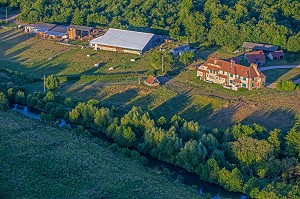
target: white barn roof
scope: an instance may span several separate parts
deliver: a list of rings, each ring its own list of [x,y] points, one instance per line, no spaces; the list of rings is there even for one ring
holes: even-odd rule
[[[90,43],[93,44],[98,44],[102,45],[118,47],[127,49],[140,50],[142,51],[152,38],[153,38],[154,34],[150,33],[139,32],[133,31],[116,29],[110,28],[104,35],[91,41]]]

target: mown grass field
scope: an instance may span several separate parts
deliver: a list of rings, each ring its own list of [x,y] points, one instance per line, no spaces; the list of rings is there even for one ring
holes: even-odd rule
[[[7,199],[28,198],[121,198],[200,198],[197,194],[197,190],[174,181],[164,175],[160,175],[144,167],[140,163],[122,155],[103,147],[100,141],[86,137],[77,136],[66,130],[59,130],[55,128],[47,126],[40,122],[33,121],[11,112],[0,112],[0,198]]]

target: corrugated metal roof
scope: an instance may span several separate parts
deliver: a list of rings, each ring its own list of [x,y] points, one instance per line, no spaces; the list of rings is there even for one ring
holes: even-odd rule
[[[244,42],[242,46],[244,48],[250,48],[256,50],[274,51],[277,51],[278,49],[278,47],[273,45],[265,44],[256,43],[248,42]]]
[[[33,24],[32,26],[40,32],[43,32],[44,33],[48,31],[56,26],[55,24],[41,23],[37,24]]]
[[[133,31],[116,29],[110,28],[103,36],[95,39],[91,41],[91,44],[99,44],[108,46],[112,46],[129,49],[138,50],[143,50],[145,47],[149,42],[154,35],[155,34],[149,33],[139,32]]]
[[[94,28],[92,27],[83,26],[77,25],[70,25],[69,28],[72,28],[78,30],[84,31],[88,31],[88,32],[92,30]]]
[[[186,49],[189,49],[190,47],[190,45],[189,44],[185,44],[187,45],[179,46],[173,49],[174,52],[179,51]]]

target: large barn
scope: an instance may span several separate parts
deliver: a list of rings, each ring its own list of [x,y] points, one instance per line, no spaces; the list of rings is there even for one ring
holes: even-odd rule
[[[154,34],[150,33],[139,32],[133,31],[116,29],[110,28],[104,35],[95,39],[91,41],[90,42],[90,46],[94,48],[96,50],[104,50],[118,52],[127,53],[138,54],[142,54],[146,52],[148,50],[156,46],[157,44],[156,40],[157,40],[156,36]]]

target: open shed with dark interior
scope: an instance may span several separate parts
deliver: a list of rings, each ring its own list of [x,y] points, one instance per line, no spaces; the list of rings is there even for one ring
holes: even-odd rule
[[[74,39],[82,38],[90,35],[93,29],[93,27],[82,26],[78,25],[70,25],[68,28],[68,35],[69,39],[73,40]]]

